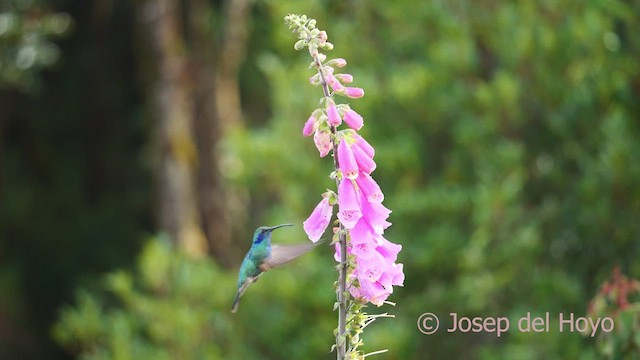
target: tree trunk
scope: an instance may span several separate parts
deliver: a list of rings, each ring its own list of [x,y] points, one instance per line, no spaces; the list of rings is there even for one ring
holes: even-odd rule
[[[151,53],[157,67],[153,87],[153,108],[157,126],[158,176],[158,189],[159,225],[162,230],[167,231],[183,250],[194,256],[201,256],[206,253],[206,240],[200,225],[200,216],[196,192],[196,176],[200,158],[194,136],[193,87],[190,77],[185,43],[180,28],[180,10],[178,1],[166,0],[148,0],[142,6],[142,16],[150,37]]]
[[[243,126],[238,77],[240,65],[244,59],[248,33],[247,20],[250,3],[246,0],[230,0],[224,4],[224,26],[217,27],[212,24],[214,8],[208,0],[195,0],[184,3],[173,0],[147,0],[140,8],[140,14],[150,39],[152,60],[157,69],[154,86],[154,107],[158,123],[157,146],[159,159],[158,180],[159,226],[173,236],[184,249],[198,256],[204,252],[207,244],[212,255],[223,265],[229,265],[231,245],[233,236],[232,223],[233,212],[242,211],[242,205],[230,204],[236,198],[225,184],[220,167],[220,155],[216,151],[218,143],[230,129]],[[223,28],[221,40],[217,41],[214,32],[216,28]],[[180,19],[186,19],[187,23],[182,26]]]

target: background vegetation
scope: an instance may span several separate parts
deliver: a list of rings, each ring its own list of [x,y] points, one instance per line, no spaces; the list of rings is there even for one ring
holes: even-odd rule
[[[329,359],[335,324],[332,251],[327,247],[314,252],[287,268],[270,273],[248,291],[237,315],[229,314],[238,267],[255,226],[291,222],[298,226],[275,233],[276,242],[305,241],[301,224],[328,185],[329,161],[319,159],[312,142],[299,136],[320,91],[308,85],[307,55],[293,51],[294,39],[281,20],[288,13],[306,13],[328,32],[336,57],[343,57],[366,95],[356,106],[365,119],[363,133],[377,149],[376,177],[386,194],[385,203],[393,212],[388,237],[404,246],[399,260],[405,264],[406,284],[390,297],[398,307],[369,310],[394,312],[398,318],[381,320],[367,329],[365,350],[390,349],[380,359],[600,359],[596,340],[573,333],[510,333],[497,339],[493,334],[420,334],[416,328],[417,316],[428,311],[445,317],[450,311],[473,316],[524,316],[526,312],[586,314],[589,302],[616,264],[630,277],[640,278],[640,84],[640,2],[636,0],[550,1],[397,1],[141,0],[5,0],[0,5],[0,358],[6,359]]]

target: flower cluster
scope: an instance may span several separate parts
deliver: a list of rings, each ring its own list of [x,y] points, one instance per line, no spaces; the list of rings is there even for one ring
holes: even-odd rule
[[[336,95],[356,99],[365,95],[361,88],[344,86],[354,81],[351,74],[335,74],[335,67],[340,68],[346,66],[346,60],[339,58],[330,60],[323,64],[324,56],[310,49],[315,60],[318,73],[309,79],[312,85],[326,84],[332,90],[321,100],[321,106],[313,112],[305,124],[302,132],[304,136],[313,136],[315,144],[322,158],[332,150],[337,159],[337,169],[333,174],[338,182],[338,190],[337,194],[329,190],[323,194],[323,198],[304,223],[304,229],[311,241],[317,242],[330,223],[333,213],[333,207],[337,202],[339,209],[337,217],[342,226],[347,236],[347,251],[351,259],[355,259],[355,266],[348,279],[350,293],[354,298],[380,306],[393,291],[393,286],[402,286],[404,281],[403,265],[395,263],[402,246],[392,243],[383,237],[384,230],[391,225],[387,220],[391,211],[382,204],[384,196],[379,186],[370,174],[377,168],[374,160],[375,150],[358,132],[364,125],[363,117],[346,104],[336,104],[334,99]],[[340,246],[336,242],[336,260],[340,262]],[[326,41],[326,33],[322,32],[318,34],[320,42]],[[337,130],[343,123],[347,125],[347,129]]]

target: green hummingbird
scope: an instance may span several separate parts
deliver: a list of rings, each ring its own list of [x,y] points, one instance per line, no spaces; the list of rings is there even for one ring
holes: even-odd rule
[[[319,242],[314,244],[284,245],[271,244],[271,239],[272,231],[278,228],[286,226],[294,226],[291,224],[282,224],[271,227],[264,226],[257,228],[254,234],[251,247],[245,256],[240,268],[238,277],[237,294],[233,303],[231,312],[234,313],[237,311],[240,299],[250,284],[257,281],[260,276],[265,272],[271,269],[285,264],[291,261],[314,248]]]

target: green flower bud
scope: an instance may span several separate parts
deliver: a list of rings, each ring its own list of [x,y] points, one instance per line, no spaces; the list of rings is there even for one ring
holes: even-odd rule
[[[296,42],[294,46],[295,50],[300,50],[304,48],[307,44],[306,40],[300,40]]]

